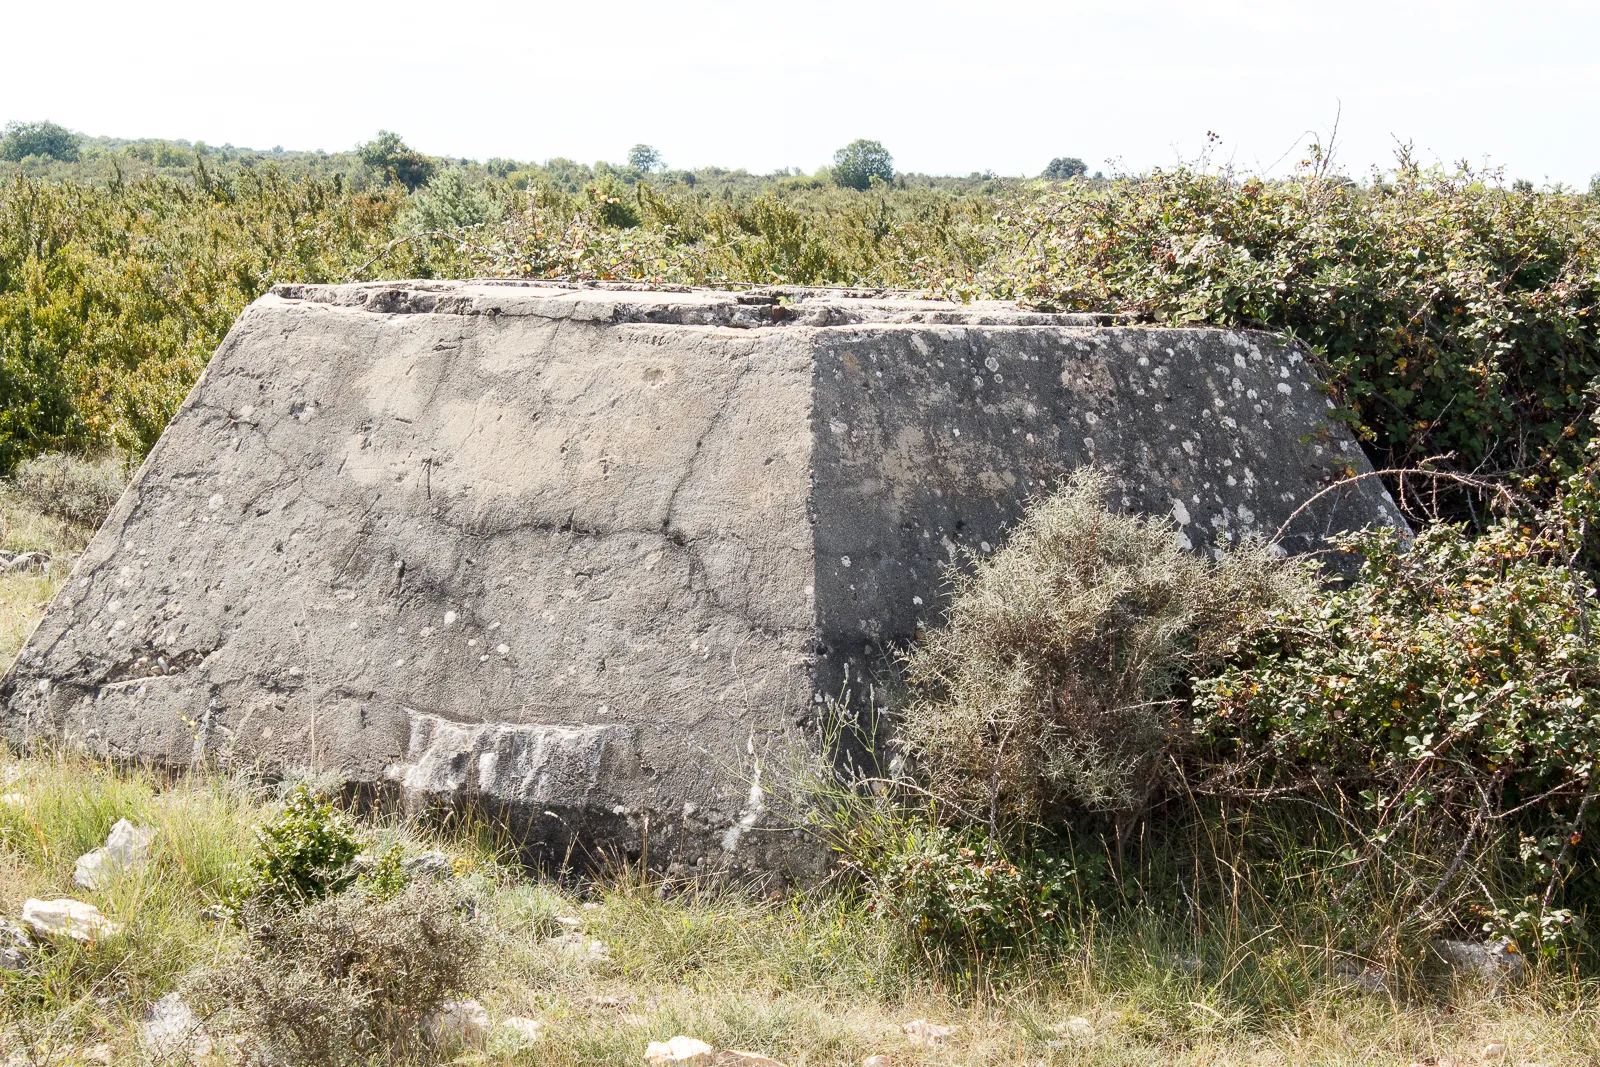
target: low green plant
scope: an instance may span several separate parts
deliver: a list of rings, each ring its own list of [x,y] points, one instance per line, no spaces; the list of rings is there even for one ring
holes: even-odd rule
[[[968,958],[1011,947],[1037,946],[1060,933],[1080,898],[1076,869],[1064,855],[1041,848],[1004,850],[984,833],[938,825],[935,821],[912,820],[894,847],[855,857],[864,863],[870,910],[910,937],[922,951],[955,951]]]
[[[300,905],[321,900],[350,887],[359,876],[353,862],[362,849],[352,823],[302,783],[291,791],[280,813],[256,828],[257,850],[251,857],[236,894],[237,899],[263,905],[282,903]]]
[[[355,887],[371,899],[383,901],[393,898],[405,889],[411,881],[404,867],[404,848],[397,843],[377,855],[370,865],[358,875]]]

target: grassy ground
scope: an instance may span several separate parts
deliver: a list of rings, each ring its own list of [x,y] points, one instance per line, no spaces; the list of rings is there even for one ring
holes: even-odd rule
[[[1435,1058],[1478,1063],[1481,1048],[1499,1042],[1512,1063],[1579,1064],[1600,1059],[1600,1017],[1573,985],[1553,978],[1499,999],[1465,986],[1424,1005],[1332,985],[1306,988],[1294,1010],[1263,1017],[1221,993],[1223,975],[1185,975],[1171,966],[1163,924],[1149,919],[1086,931],[1082,945],[1051,967],[1015,962],[1002,972],[940,983],[927,978],[898,948],[892,932],[841,900],[823,895],[776,902],[738,891],[660,897],[647,886],[616,880],[583,898],[522,877],[467,841],[434,838],[394,824],[367,831],[414,849],[442,846],[465,860],[463,878],[492,932],[485,976],[475,993],[494,1017],[525,1015],[546,1021],[547,1037],[529,1050],[489,1047],[466,1054],[462,1062],[537,1064],[638,1064],[645,1044],[683,1032],[722,1047],[756,1048],[792,1064],[845,1064],[883,1053],[895,1064],[1405,1064]],[[237,934],[206,914],[250,846],[249,829],[275,801],[273,792],[203,777],[169,784],[69,757],[0,761],[8,790],[28,799],[0,806],[0,911],[15,917],[24,898],[77,895],[126,925],[125,935],[86,949],[70,947],[46,955],[33,973],[5,979],[1,1042],[14,1051],[35,1048],[40,1062],[71,1063],[109,1042],[119,1063],[141,1061],[136,1025],[145,1007],[191,968],[232,951]],[[119,817],[159,828],[153,865],[97,894],[73,889],[74,858],[98,844]],[[606,955],[570,954],[549,942],[568,929],[557,917],[577,918]],[[940,1048],[913,1045],[901,1026],[920,1017],[958,1027]],[[1074,1041],[1055,1030],[1075,1015],[1091,1022],[1094,1036]]]
[[[93,531],[48,517],[31,508],[6,486],[0,483],[0,550],[12,552],[45,550],[53,556],[48,572],[0,573],[0,663],[8,666],[37,623],[46,605],[64,581],[76,557],[87,544]]]
[[[1324,954],[1271,927],[1236,927],[1198,944],[1170,914],[1090,921],[1054,958],[1011,959],[964,975],[936,974],[907,952],[898,932],[840,895],[817,893],[777,901],[738,888],[668,893],[624,874],[577,891],[539,881],[501,862],[482,835],[444,834],[389,820],[362,828],[373,844],[442,849],[458,859],[460,889],[475,899],[490,936],[481,975],[472,991],[495,1020],[516,1014],[544,1021],[544,1039],[520,1050],[500,1031],[481,1047],[453,1051],[440,1062],[527,1065],[640,1064],[646,1043],[685,1033],[720,1047],[759,1050],[790,1065],[846,1065],[880,1054],[893,1067],[921,1065],[1382,1065],[1503,1063],[1551,1067],[1600,1063],[1600,990],[1573,976],[1545,972],[1500,994],[1470,982],[1402,996],[1358,990],[1329,975]],[[70,943],[44,951],[27,973],[0,972],[0,1064],[148,1063],[139,1035],[145,1009],[195,968],[229,958],[241,935],[210,912],[254,844],[250,828],[272,814],[279,792],[238,779],[198,776],[172,781],[63,754],[0,755],[0,915],[16,919],[27,897],[83,899],[125,925],[123,934],[84,948]],[[57,560],[47,576],[0,576],[0,662],[9,662],[85,542],[87,532],[47,520],[5,497],[5,548],[49,548]],[[150,866],[95,893],[72,886],[73,863],[123,817],[158,829]],[[903,1028],[919,1018],[955,1027],[938,1045],[917,1044]],[[574,953],[551,943],[574,922],[605,951]],[[1195,951],[1208,962],[1197,969],[1182,962]]]
[[[734,890],[667,895],[621,877],[577,895],[509,869],[474,841],[393,823],[363,829],[377,843],[402,842],[408,850],[442,847],[459,859],[461,889],[477,900],[490,943],[475,994],[494,1019],[516,1014],[545,1021],[546,1037],[522,1051],[497,1033],[485,1047],[453,1053],[450,1062],[529,1065],[640,1064],[646,1043],[682,1033],[721,1047],[757,1049],[792,1065],[854,1064],[875,1053],[894,1065],[1014,1064],[1129,1065],[1506,1063],[1568,1065],[1600,1063],[1600,1004],[1580,982],[1549,974],[1500,996],[1465,983],[1424,1000],[1400,1001],[1311,974],[1291,948],[1252,949],[1239,944],[1198,975],[1173,966],[1173,922],[1151,915],[1085,928],[1081,942],[1052,963],[1014,961],[990,973],[934,980],[901,950],[892,930],[840,898],[819,894],[777,901]],[[0,1047],[40,1064],[87,1063],[91,1054],[118,1063],[145,1063],[138,1023],[147,1006],[195,967],[226,958],[240,937],[230,925],[207,914],[251,846],[250,827],[269,814],[278,793],[234,780],[200,777],[170,782],[60,755],[0,761],[7,792],[27,798],[0,804],[0,914],[15,918],[27,897],[85,899],[125,926],[124,934],[87,948],[69,945],[44,953],[30,973],[0,976]],[[123,816],[158,830],[151,866],[97,893],[72,887],[73,861]],[[933,1048],[911,1042],[902,1026],[919,1018],[957,1027],[945,1042]],[[1223,971],[1241,968],[1295,980],[1258,986],[1254,1004]],[[550,942],[573,927],[604,945],[604,954],[573,953]],[[1075,1038],[1061,1029],[1074,1016],[1089,1021],[1093,1035]]]

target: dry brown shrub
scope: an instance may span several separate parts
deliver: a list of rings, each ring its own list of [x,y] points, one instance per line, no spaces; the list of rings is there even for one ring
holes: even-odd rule
[[[298,909],[287,902],[245,904],[239,916],[248,936],[246,952],[192,978],[187,995],[211,1021],[211,1029],[243,1035],[284,1063],[314,1065],[357,1063],[401,1057],[424,1046],[426,1022],[446,998],[461,991],[471,979],[481,946],[481,933],[456,913],[454,899],[440,887],[416,883],[384,901],[353,890]]]
[[[1110,512],[1104,502],[1111,482],[1103,472],[1086,468],[1075,473],[1060,491],[1036,504],[1000,550],[951,575],[955,591],[945,622],[907,657],[911,695],[904,713],[903,737],[934,793],[992,828],[1016,818],[1035,819],[1069,808],[1127,814],[1141,810],[1160,779],[1185,701],[1188,678],[1214,671],[1238,642],[1266,623],[1274,609],[1299,601],[1315,586],[1307,565],[1278,558],[1261,542],[1245,542],[1209,561],[1181,549],[1171,520]]]
[[[89,459],[57,453],[48,453],[27,460],[18,466],[12,477],[12,486],[18,495],[39,512],[64,521],[92,528],[97,527],[116,504],[128,480],[127,462],[115,454]]]

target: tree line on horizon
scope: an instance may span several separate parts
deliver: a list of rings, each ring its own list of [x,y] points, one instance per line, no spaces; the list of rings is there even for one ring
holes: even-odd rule
[[[381,129],[372,140],[357,144],[351,151],[342,153],[286,151],[280,146],[265,152],[225,145],[217,149],[198,142],[145,139],[89,138],[49,120],[31,122],[9,121],[0,137],[0,161],[19,164],[31,161],[38,165],[81,163],[87,146],[91,154],[119,151],[132,161],[151,164],[158,169],[188,168],[196,158],[214,157],[225,163],[237,160],[265,160],[333,163],[353,157],[366,169],[415,189],[449,166],[476,167],[479,161],[427,155],[411,147],[395,132]],[[873,178],[893,183],[896,176],[892,154],[878,141],[860,138],[839,149],[816,174],[843,187],[865,189]],[[623,165],[603,164],[625,173],[674,176],[692,183],[699,174],[746,173],[717,167],[671,171],[658,148],[642,143],[630,147]],[[1088,175],[1088,167],[1077,157],[1054,157],[1041,173],[1040,178],[1061,180]],[[481,165],[489,174],[503,178],[540,166],[495,156]],[[982,171],[963,176],[941,176],[969,181],[994,180],[994,171]],[[568,169],[578,165],[558,157],[542,164],[546,169]],[[783,169],[774,176],[802,176],[799,170]]]

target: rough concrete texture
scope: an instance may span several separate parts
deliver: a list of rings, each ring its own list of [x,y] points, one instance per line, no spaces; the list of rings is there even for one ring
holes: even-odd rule
[[[404,283],[279,288],[246,309],[4,682],[4,733],[12,742],[67,737],[116,758],[338,772],[347,782],[503,808],[531,849],[562,854],[576,829],[580,851],[649,849],[652,863],[767,865],[792,852],[788,833],[772,833],[771,789],[806,742],[826,698],[870,687],[869,666],[938,614],[945,566],[999,544],[1028,501],[1084,462],[1114,471],[1124,507],[1173,516],[1195,551],[1276,526],[1328,483],[1369,467],[1295,351],[1262,334],[1110,326],[1094,318],[841,291],[656,292],[514,283]],[[1369,479],[1325,497],[1296,520],[1285,545],[1312,550],[1327,530],[1401,521],[1379,483]]]

